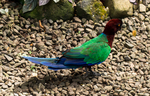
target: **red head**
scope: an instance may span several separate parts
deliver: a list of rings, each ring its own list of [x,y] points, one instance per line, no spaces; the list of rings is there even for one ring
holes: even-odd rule
[[[121,29],[122,23],[123,22],[119,19],[113,19],[109,20],[105,27],[104,32],[103,33],[107,35],[115,35],[116,32]]]

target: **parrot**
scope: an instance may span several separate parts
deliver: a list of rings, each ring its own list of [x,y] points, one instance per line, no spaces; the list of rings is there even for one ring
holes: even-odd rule
[[[71,49],[69,49],[64,52],[62,52],[62,56],[61,57],[51,58],[41,58],[35,57],[21,56],[26,59],[27,59],[32,62],[37,64],[41,64],[49,67],[48,68],[48,69],[56,71],[62,69],[72,69],[81,68],[85,67],[86,72],[95,73],[91,70],[91,66],[100,64],[106,60],[109,55],[111,51],[112,45],[114,38],[114,37],[117,32],[117,31],[121,30],[122,22],[122,20],[120,19],[112,19],[108,21],[104,29],[103,33],[102,33],[96,37],[88,41],[77,47],[75,47]]]

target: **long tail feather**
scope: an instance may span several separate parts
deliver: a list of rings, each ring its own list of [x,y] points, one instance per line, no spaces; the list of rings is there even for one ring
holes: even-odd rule
[[[60,59],[56,58],[41,58],[33,57],[21,56],[26,59],[27,59],[32,62],[37,64],[41,64],[42,61],[47,61],[48,62],[55,63]]]
[[[44,58],[30,57],[23,56],[23,58],[27,59],[32,62],[37,64],[41,64],[47,66],[48,66],[49,69],[57,71],[57,70],[64,69],[76,68],[76,66],[65,66],[64,63],[66,60],[66,58],[65,57],[59,58]]]

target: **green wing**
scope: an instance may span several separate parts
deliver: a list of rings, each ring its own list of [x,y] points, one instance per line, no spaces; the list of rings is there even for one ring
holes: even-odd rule
[[[71,58],[82,59],[80,58],[84,59],[84,60],[87,64],[92,63],[92,64],[105,61],[109,54],[110,54],[111,50],[110,46],[106,43],[108,42],[107,38],[105,34],[102,34],[97,37],[87,42],[86,42],[80,46],[78,47],[76,47],[64,53],[63,55],[67,57]]]
[[[86,64],[90,63],[95,64],[93,63],[101,62],[105,61],[109,55],[111,51],[111,50],[110,46],[106,43],[105,42],[101,42],[99,43],[93,43],[89,45],[88,45],[84,48],[83,49],[80,53],[84,55],[86,55],[86,56],[84,60],[86,62],[88,63]]]

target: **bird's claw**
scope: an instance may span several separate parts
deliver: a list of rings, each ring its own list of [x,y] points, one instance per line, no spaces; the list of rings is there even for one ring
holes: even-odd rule
[[[86,73],[84,77],[91,76],[100,76],[102,75],[97,72],[93,72],[91,69],[91,67],[89,67],[89,72],[86,67],[85,69]]]

